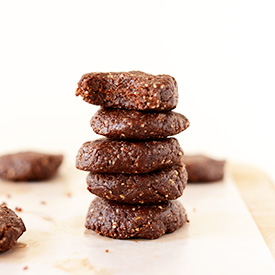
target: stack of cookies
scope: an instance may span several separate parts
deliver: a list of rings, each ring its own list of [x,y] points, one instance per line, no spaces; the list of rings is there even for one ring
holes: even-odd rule
[[[155,76],[138,71],[132,71],[123,73],[91,73],[83,75],[78,84],[76,95],[81,95],[85,102],[102,106],[91,120],[91,125],[95,133],[105,136],[104,138],[84,143],[77,154],[76,161],[76,167],[81,170],[89,171],[87,178],[88,190],[98,196],[91,204],[86,218],[86,228],[91,229],[102,235],[114,238],[124,239],[131,238],[142,238],[155,239],[166,233],[174,231],[187,222],[187,216],[184,208],[176,199],[181,196],[186,185],[187,179],[187,173],[182,161],[183,152],[176,138],[166,138],[184,131],[189,126],[189,122],[186,117],[170,110],[176,107],[178,100],[177,84],[174,78],[168,75],[159,75]]]

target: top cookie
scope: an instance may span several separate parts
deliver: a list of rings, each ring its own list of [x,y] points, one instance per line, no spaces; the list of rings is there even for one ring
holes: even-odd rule
[[[170,110],[176,107],[178,100],[178,93],[177,84],[174,78],[168,75],[153,75],[138,71],[132,71],[128,72],[93,73],[84,74],[78,83],[78,87],[76,91],[76,96],[81,95],[84,101],[93,104],[108,107],[119,108],[133,110],[152,110],[159,111]]]

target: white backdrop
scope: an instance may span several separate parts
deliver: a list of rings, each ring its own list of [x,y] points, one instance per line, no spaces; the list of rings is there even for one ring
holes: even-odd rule
[[[66,153],[68,161],[74,162],[73,156],[84,141],[96,138],[89,126],[89,120],[98,107],[87,104],[74,96],[77,82],[84,73],[95,71],[116,71],[139,70],[155,74],[163,73],[172,75],[178,81],[180,100],[177,110],[187,116],[191,123],[190,128],[178,137],[186,153],[202,152],[217,157],[250,164],[267,172],[275,178],[273,155],[275,154],[273,122],[275,115],[274,106],[275,76],[275,40],[274,36],[275,18],[275,2],[262,0],[204,1],[41,1],[26,1],[0,1],[0,132],[0,153],[29,149]]]

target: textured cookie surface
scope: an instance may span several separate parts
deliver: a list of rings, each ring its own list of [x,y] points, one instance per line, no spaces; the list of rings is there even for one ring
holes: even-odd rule
[[[132,110],[108,109],[99,109],[95,115],[91,118],[91,125],[95,133],[114,139],[133,139],[137,140],[166,138],[166,137],[175,135],[185,130],[189,125],[188,119],[184,116],[178,113],[171,111],[159,113],[155,113],[143,112]]]
[[[51,178],[55,174],[63,159],[63,155],[53,155],[35,152],[23,152],[19,153],[6,155],[0,157],[0,176],[1,178],[13,181],[24,181],[45,180]]]
[[[177,166],[150,173],[142,174],[100,174],[90,173],[87,177],[88,190],[92,193],[100,197],[116,201],[128,203],[157,203],[169,200],[174,200],[181,196],[186,185],[187,181],[187,173],[184,167]]]
[[[187,215],[185,210],[181,204],[177,201],[170,201],[152,205],[137,205],[125,204],[107,200],[100,198],[96,198],[91,204],[87,214],[86,223],[86,228],[94,230],[97,233],[109,237],[121,239],[134,238],[139,238],[154,239],[158,238],[166,233],[172,232],[180,228],[183,224],[187,222]]]
[[[106,107],[110,107],[137,110],[170,110],[176,107],[178,100],[178,91],[177,84],[174,78],[168,75],[153,75],[138,71],[131,71],[129,72],[92,73],[84,74],[80,80],[76,92],[76,96],[81,95],[84,101],[89,103]]]
[[[78,152],[76,159],[76,168],[96,173],[124,173],[128,174],[145,173],[166,168],[173,166],[182,166],[182,158],[183,152],[178,142],[175,138],[170,138],[153,141],[146,141],[142,142],[138,141],[125,141],[111,140],[104,138],[84,143]]]
[[[225,161],[221,160],[217,160],[201,155],[194,155],[192,156],[185,156],[183,157],[183,161],[186,166],[186,169],[188,173],[188,182],[210,182],[217,181],[222,179],[224,175],[224,167]]]
[[[8,250],[13,247],[17,240],[26,230],[25,226],[23,222],[12,210],[5,206],[0,206],[0,252],[4,252]]]

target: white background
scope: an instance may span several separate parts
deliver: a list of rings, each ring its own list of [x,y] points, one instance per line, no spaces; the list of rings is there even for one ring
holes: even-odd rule
[[[0,1],[0,153],[29,149],[66,153],[68,161],[74,162],[73,157],[83,142],[96,138],[89,125],[89,120],[98,107],[87,104],[74,96],[77,82],[84,73],[95,71],[116,71],[139,70],[155,74],[163,73],[173,75],[178,82],[180,99],[177,110],[187,116],[191,123],[190,129],[178,136],[185,153],[202,152],[217,157],[253,165],[265,171],[275,179],[274,165],[275,147],[274,121],[275,63],[275,5],[274,1],[257,0],[213,1],[45,1],[28,1]]]

